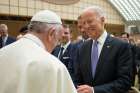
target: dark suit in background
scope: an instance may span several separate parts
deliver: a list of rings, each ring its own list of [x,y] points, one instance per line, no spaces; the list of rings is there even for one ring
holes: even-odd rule
[[[8,36],[8,37],[5,44],[6,45],[10,44],[16,41],[16,39],[10,36]]]
[[[60,45],[55,48],[52,53],[52,54],[60,59],[62,63],[66,66],[72,78],[73,81],[74,79],[74,62],[73,64],[74,61],[75,55],[76,57],[75,52],[75,45],[71,43],[70,43],[60,58],[58,56],[60,51],[61,47]]]
[[[77,42],[76,41],[75,45],[77,48],[81,48],[79,47],[87,40],[81,40]]]
[[[2,38],[1,36],[0,43],[0,48],[1,48],[12,43],[16,41],[16,39],[10,36],[7,36],[7,38],[3,46],[3,44],[4,40],[3,42]]]
[[[12,37],[8,35],[8,28],[6,24],[0,24],[0,48],[1,48],[15,41],[17,40]]]
[[[138,70],[137,75],[138,73],[138,82],[140,85],[140,46],[136,46],[136,54],[135,58],[136,56],[136,61],[135,59]],[[139,89],[140,91],[140,87],[139,85]]]
[[[129,43],[131,51],[132,51],[132,86],[136,85],[135,84],[135,77],[137,73],[137,67],[136,56],[137,52],[136,54],[137,50],[137,49],[136,45],[131,44]]]
[[[125,42],[129,43],[130,48],[132,52],[132,86],[134,86],[136,73],[137,73],[136,64],[136,56],[135,58],[136,54],[136,44],[135,46],[134,41],[133,43],[131,38],[130,40],[130,36],[129,33],[124,32],[123,34],[122,32],[120,39],[124,41]]]
[[[83,85],[86,84],[91,86],[94,87],[94,93],[125,93],[130,87],[131,86],[132,64],[131,52],[129,47],[128,44],[121,41],[108,35],[106,40],[101,51],[96,69],[95,76],[93,80],[91,69],[91,56],[92,40],[87,41],[79,48],[77,58],[76,76],[76,81],[75,83],[79,85]]]
[[[137,66],[140,66],[140,46],[136,46],[136,57],[135,55],[136,59],[136,62]]]

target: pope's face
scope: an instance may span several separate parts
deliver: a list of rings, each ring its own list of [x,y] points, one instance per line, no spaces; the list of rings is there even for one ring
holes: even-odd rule
[[[55,48],[60,42],[60,40],[62,40],[63,31],[63,27],[61,26],[55,30],[58,30],[56,31],[55,31],[54,36],[51,43],[52,43]]]
[[[62,25],[56,25],[58,26],[53,26],[48,29],[48,26],[45,26],[44,30],[46,31],[42,31],[45,33],[42,33],[42,35],[44,38],[43,39],[45,46],[47,50],[47,51],[52,52],[53,49],[58,45],[60,40],[62,37]]]

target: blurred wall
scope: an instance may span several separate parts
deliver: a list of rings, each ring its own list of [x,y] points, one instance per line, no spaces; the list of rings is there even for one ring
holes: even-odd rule
[[[49,9],[54,11],[59,14],[62,18],[63,19],[72,20],[76,20],[79,15],[84,8],[89,6],[96,5],[100,6],[106,11],[107,15],[107,23],[116,24],[124,24],[123,18],[119,14],[113,6],[111,6],[111,4],[106,0],[78,0],[80,1],[73,4],[67,5],[58,5],[45,2],[45,0],[0,0],[0,14],[14,15],[25,16],[31,16],[33,15],[38,11],[45,9]]]
[[[107,19],[106,22],[106,29],[111,33],[119,33],[123,31],[124,31],[124,20],[123,18],[111,4],[106,0],[78,0],[80,1],[73,4],[65,5],[50,4],[52,3],[45,2],[45,0],[0,0],[0,23],[5,23],[8,25],[9,29],[9,33],[14,36],[16,36],[18,33],[19,28],[20,28],[30,20],[31,16],[32,16],[37,12],[44,9],[48,9],[53,11],[60,15],[63,20],[68,21],[68,24],[70,24],[71,29],[73,33],[73,39],[75,39],[76,38],[78,34],[76,22],[77,18],[83,9],[86,7],[94,5],[97,5],[101,7],[105,10]],[[15,18],[10,18],[14,16],[15,17],[20,17],[15,20]],[[27,21],[26,17],[29,17]],[[6,20],[3,18],[6,17]],[[22,19],[26,18],[25,19],[25,20]]]

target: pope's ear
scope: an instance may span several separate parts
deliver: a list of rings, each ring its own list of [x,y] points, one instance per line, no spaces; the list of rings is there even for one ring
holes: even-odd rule
[[[53,27],[49,29],[51,30],[48,31],[49,36],[54,36],[55,32],[55,28]]]
[[[50,28],[50,30],[48,32],[49,40],[52,40],[54,38],[55,34],[55,28],[54,27]]]

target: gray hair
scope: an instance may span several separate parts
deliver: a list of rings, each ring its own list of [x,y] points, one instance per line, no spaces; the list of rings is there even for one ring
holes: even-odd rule
[[[54,27],[56,31],[60,31],[60,29],[62,25],[60,24],[51,23],[39,22],[35,21],[31,21],[29,25],[28,26],[28,30],[32,32],[33,31],[39,33],[45,30],[41,30],[47,27],[47,32],[50,28]]]
[[[5,30],[8,30],[8,28],[6,24],[0,24],[1,29],[2,28],[5,28]]]
[[[106,19],[106,13],[105,12],[101,7],[97,6],[91,6],[86,8],[82,11],[84,12],[88,10],[94,11],[95,12],[101,17],[105,17]]]

